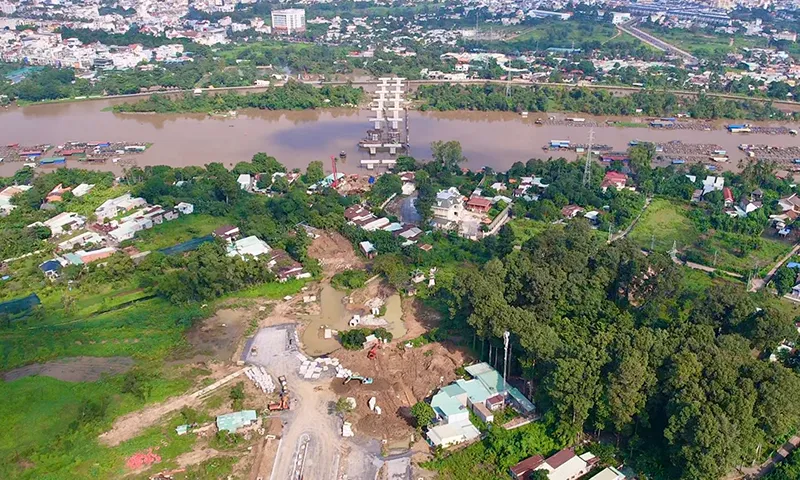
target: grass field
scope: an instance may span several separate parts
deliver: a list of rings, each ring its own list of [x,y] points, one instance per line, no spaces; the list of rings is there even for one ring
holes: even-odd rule
[[[692,32],[691,30],[674,28],[667,31],[656,31],[651,29],[641,28],[645,31],[659,38],[699,57],[739,52],[743,48],[765,48],[769,45],[767,39],[760,37],[751,37],[710,34],[702,32]]]
[[[151,229],[138,232],[132,244],[142,251],[153,251],[178,244],[197,237],[201,237],[209,234],[215,229],[227,223],[231,223],[229,219],[203,214],[192,214],[188,215],[182,215],[177,219],[157,225]]]
[[[700,236],[690,219],[685,215],[686,207],[670,200],[660,199],[654,199],[630,233],[629,238],[642,248],[649,250],[652,244],[657,252],[668,252],[676,241],[679,250],[696,242]]]
[[[663,199],[655,199],[630,234],[629,238],[642,248],[647,249],[654,245],[656,251],[665,252],[671,250],[674,241],[678,250],[690,255],[694,262],[744,275],[756,268],[761,271],[768,270],[771,265],[791,250],[791,245],[774,239],[762,237],[760,247],[742,256],[739,252],[741,235],[723,232],[713,232],[703,235],[685,214],[689,206]]]
[[[762,237],[760,247],[744,256],[736,255],[738,248],[738,235],[719,232],[697,243],[692,250],[697,254],[703,257],[703,263],[714,267],[714,256],[716,251],[716,267],[745,275],[753,270],[765,273],[770,269],[775,262],[791,250],[792,245],[776,240]]]

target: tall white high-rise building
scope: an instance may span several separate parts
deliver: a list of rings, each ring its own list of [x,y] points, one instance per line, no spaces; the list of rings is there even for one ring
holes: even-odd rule
[[[275,10],[271,12],[272,24],[273,33],[286,34],[300,33],[305,32],[306,28],[305,9],[285,9],[283,10]]]

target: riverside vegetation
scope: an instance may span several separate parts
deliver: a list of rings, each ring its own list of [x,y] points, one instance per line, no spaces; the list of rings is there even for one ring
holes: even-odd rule
[[[44,279],[37,267],[55,248],[47,232],[24,227],[58,212],[94,208],[68,195],[53,213],[38,209],[51,187],[90,181],[97,184],[92,201],[97,204],[125,189],[168,208],[183,200],[194,203],[196,213],[232,223],[288,253],[316,275],[320,265],[306,253],[310,240],[298,223],[341,232],[354,243],[371,240],[381,254],[371,261],[371,271],[402,291],[414,269],[438,268],[435,287],[419,289],[419,299],[442,312],[444,319],[428,341],[457,338],[479,358],[501,347],[503,331],[512,333],[511,375],[524,379],[544,419],[513,433],[486,424],[487,439],[451,455],[440,455],[427,465],[447,478],[490,479],[530,454],[546,454],[580,440],[604,438],[614,458],[653,478],[715,478],[765,455],[800,424],[800,383],[794,355],[772,364],[764,359],[781,340],[798,337],[788,308],[767,292],[747,294],[742,283],[704,276],[699,289],[697,276],[672,262],[660,246],[643,255],[645,235],[608,244],[604,229],[592,230],[582,218],[555,226],[559,208],[569,203],[601,208],[600,223],[621,229],[632,224],[649,194],[686,206],[692,189],[682,169],[650,167],[654,149],[644,144],[631,150],[629,168],[638,192],[600,189],[603,167],[594,164],[589,185],[582,185],[582,168],[563,160],[516,162],[508,172],[461,172],[463,155],[457,142],[436,142],[431,162],[402,158],[401,168],[415,170],[421,214],[427,218],[437,189],[454,186],[467,194],[481,184],[539,175],[549,184],[539,201],[514,201],[512,225],[476,243],[444,232],[427,233],[420,241],[434,246],[430,252],[404,245],[388,232],[366,232],[345,223],[344,208],[370,198],[342,196],[328,188],[310,197],[305,190],[324,176],[321,162],[313,162],[296,183],[261,186],[275,190],[272,197],[243,192],[235,182],[239,173],[273,173],[285,170],[277,160],[261,153],[229,170],[222,166],[130,168],[115,187],[110,174],[63,169],[33,177],[24,169],[15,179],[35,187],[14,200],[19,207],[0,221],[0,234],[11,240],[25,232],[13,254],[43,252],[8,264],[0,300],[38,293],[43,304],[27,316],[9,315],[0,325],[0,364],[3,370],[66,356],[131,356],[137,362],[133,373],[73,385],[46,377],[31,377],[0,384],[5,403],[0,413],[10,427],[0,434],[1,477],[119,478],[127,454],[166,441],[160,453],[166,462],[192,447],[192,437],[175,437],[171,424],[156,428],[112,450],[98,445],[96,437],[118,416],[188,389],[207,372],[164,365],[192,353],[184,333],[212,312],[220,298],[278,297],[298,291],[303,282],[276,283],[262,261],[226,257],[220,245],[211,243],[185,255],[169,256],[154,252],[136,264],[120,252],[104,265],[65,269],[55,283]],[[774,177],[767,165],[726,177],[738,194],[760,184],[771,202],[794,187]],[[709,219],[708,229],[731,229],[753,237],[758,231],[714,221],[719,201],[712,195],[699,209]],[[365,277],[351,272],[336,279],[344,289],[361,283]],[[376,200],[395,192],[397,181],[384,181]],[[699,225],[692,214],[685,214],[689,225]],[[359,345],[360,331],[347,343]]]

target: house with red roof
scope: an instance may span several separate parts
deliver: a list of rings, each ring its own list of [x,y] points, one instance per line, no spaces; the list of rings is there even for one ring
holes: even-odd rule
[[[582,207],[575,205],[568,205],[562,208],[561,213],[565,218],[570,219],[574,218],[578,213],[584,210]]]
[[[734,202],[734,198],[731,189],[728,187],[724,187],[722,191],[723,195],[724,201],[725,206],[728,207],[732,206]]]
[[[522,461],[517,464],[510,469],[511,476],[516,480],[523,480],[528,478],[534,470],[546,470],[549,480],[575,480],[589,472],[599,460],[599,459],[589,452],[579,455],[576,454],[573,448],[568,448],[558,452],[551,456],[545,459],[540,455],[536,455]]]
[[[601,189],[605,192],[608,188],[613,187],[619,190],[626,188],[628,178],[626,174],[620,172],[612,171],[608,171],[605,175],[601,184]]]
[[[472,196],[467,200],[466,204],[466,208],[471,211],[476,212],[483,213],[487,213],[491,208],[492,204],[491,200],[483,197],[477,196]]]

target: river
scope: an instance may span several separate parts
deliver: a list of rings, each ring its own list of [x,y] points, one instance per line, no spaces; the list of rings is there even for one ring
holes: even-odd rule
[[[303,168],[312,160],[324,160],[327,169],[329,156],[345,151],[348,155],[339,168],[346,172],[357,172],[362,155],[355,146],[369,126],[371,111],[350,109],[291,111],[242,110],[236,118],[220,118],[197,114],[117,114],[104,110],[124,99],[11,107],[0,111],[0,144],[59,144],[69,141],[108,141],[152,143],[152,147],[135,158],[138,166],[165,164],[173,166],[203,165],[210,162],[222,162],[227,166],[249,159],[254,153],[262,151],[274,156],[289,168]],[[517,161],[563,155],[543,151],[541,147],[552,139],[569,140],[575,143],[588,143],[589,128],[558,125],[535,125],[536,113],[526,119],[509,112],[428,112],[412,111],[409,115],[412,155],[420,159],[430,158],[430,142],[437,140],[460,140],[467,160],[466,167],[475,169],[488,165],[500,171]],[[763,143],[779,146],[800,145],[800,139],[786,135],[751,134],[744,136],[732,135],[723,130],[704,131],[609,127],[595,127],[595,144],[609,144],[616,150],[625,150],[630,140],[661,142],[680,140],[686,143],[714,143],[728,151],[731,157],[730,168],[744,155],[736,148],[741,143]],[[0,175],[11,175],[22,163],[0,163]],[[109,164],[90,167],[120,171],[121,165]],[[85,166],[77,161],[68,161],[68,166]],[[611,117],[602,117],[595,120],[604,121]],[[568,158],[576,154],[562,154]],[[589,120],[594,117],[581,115]]]

